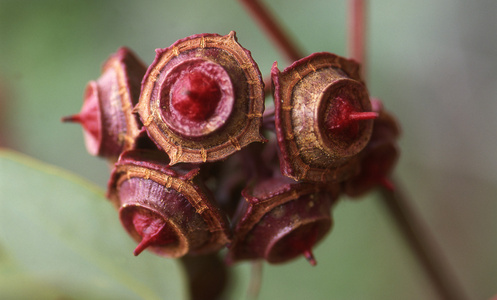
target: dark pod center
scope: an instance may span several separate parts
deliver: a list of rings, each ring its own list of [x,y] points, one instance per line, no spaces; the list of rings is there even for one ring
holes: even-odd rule
[[[227,121],[232,111],[234,103],[234,92],[230,77],[224,68],[220,65],[211,61],[200,59],[190,59],[178,64],[170,70],[160,83],[160,99],[158,108],[162,116],[161,121],[164,121],[165,125],[179,135],[195,138],[207,135],[221,128]]]
[[[312,252],[312,248],[325,232],[321,231],[327,230],[329,226],[326,221],[322,222],[318,220],[298,226],[275,242],[270,249],[267,255],[268,260],[283,260],[290,259],[299,255],[304,255],[309,262],[313,266],[317,264]]]
[[[176,81],[171,91],[171,103],[175,110],[179,112],[181,115],[189,120],[198,122],[207,120],[214,112],[221,98],[222,94],[220,88],[215,79],[202,72],[195,71],[191,73],[187,73]]]
[[[85,144],[90,154],[94,155],[98,155],[102,142],[102,115],[100,105],[98,89],[97,83],[95,81],[91,81],[87,86],[85,91],[84,102],[80,113],[62,118],[62,122],[75,122],[80,123],[84,130]],[[107,130],[109,129],[105,128],[103,129]]]

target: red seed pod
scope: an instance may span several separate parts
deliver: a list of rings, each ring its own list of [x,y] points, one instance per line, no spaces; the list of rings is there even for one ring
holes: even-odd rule
[[[338,189],[336,187],[324,189],[315,184],[307,183],[295,183],[292,179],[280,177],[267,179],[259,183],[253,188],[246,188],[242,193],[245,199],[241,204],[235,217],[237,221],[234,233],[234,239],[230,247],[227,259],[228,263],[233,263],[241,260],[262,258],[271,263],[282,263],[302,255],[306,257],[312,265],[317,264],[312,254],[312,249],[326,234],[331,229],[332,223],[330,214],[332,205],[336,198]]]
[[[341,181],[351,176],[357,172],[357,160],[356,156],[366,145],[371,135],[373,120],[378,114],[371,111],[371,105],[366,87],[359,74],[359,66],[356,62],[328,53],[315,53],[294,63],[282,72],[278,70],[276,62],[273,66],[271,73],[272,81],[274,86],[275,122],[277,136],[280,152],[280,166],[283,174],[296,180],[300,180],[320,182]]]
[[[98,80],[89,82],[86,88],[84,96],[84,102],[80,113],[75,115],[63,118],[64,122],[78,122],[83,126],[86,147],[90,154],[105,157],[114,162],[121,152],[133,148],[140,126],[137,116],[132,113],[133,106],[138,102],[141,80],[146,71],[146,67],[129,49],[122,47],[114,54],[110,56],[103,66],[102,73]]]
[[[228,222],[211,198],[210,194],[196,178],[199,169],[188,167],[184,165],[180,168],[167,165],[168,160],[164,153],[156,151],[140,150],[132,150],[123,153],[116,164],[111,176],[109,183],[108,197],[119,210],[121,222],[130,235],[139,243],[134,253],[137,255],[146,248],[159,255],[174,258],[180,257],[186,254],[204,254],[216,251],[225,246],[229,241]]]
[[[168,48],[158,50],[155,60],[150,66],[144,78],[139,104],[136,108],[149,135],[156,144],[167,152],[171,159],[171,165],[181,162],[195,163],[216,161],[224,158],[253,142],[265,141],[260,132],[262,115],[264,108],[264,87],[260,72],[249,51],[241,47],[236,40],[235,31],[227,35],[207,34],[194,35],[178,41]]]
[[[378,118],[374,120],[373,132],[370,141],[360,155],[360,164],[361,168],[358,174],[343,183],[343,189],[346,194],[352,197],[358,197],[365,194],[378,185],[382,185],[390,189],[394,189],[393,184],[387,179],[394,168],[399,157],[399,149],[397,144],[397,140],[400,134],[400,129],[398,123],[393,116],[381,109]]]

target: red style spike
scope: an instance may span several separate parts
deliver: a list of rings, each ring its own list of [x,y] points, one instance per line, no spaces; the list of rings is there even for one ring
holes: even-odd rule
[[[311,265],[311,266],[315,266],[317,265],[317,261],[316,261],[311,249],[310,249],[303,251],[303,254],[306,259]]]

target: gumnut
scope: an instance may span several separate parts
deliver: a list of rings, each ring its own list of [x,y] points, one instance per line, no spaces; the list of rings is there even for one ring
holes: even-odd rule
[[[281,172],[285,175],[296,180],[319,182],[339,182],[351,177],[358,172],[358,162],[357,155],[367,144],[371,136],[373,121],[378,115],[372,108],[366,87],[359,73],[359,65],[354,61],[329,53],[322,52],[313,54],[295,62],[287,68],[280,72],[275,61],[272,68],[271,75],[274,88],[275,118],[275,126],[280,153]]]
[[[84,100],[80,113],[63,118],[63,122],[79,122],[83,128],[86,148],[90,154],[103,157],[115,162],[122,151],[134,148],[136,138],[139,133],[141,125],[136,115],[131,112],[138,101],[141,81],[146,71],[146,66],[129,49],[122,47],[108,58],[103,66],[101,76],[95,81],[90,81],[85,89]]]
[[[274,177],[263,180],[252,187],[245,188],[242,193],[245,201],[241,201],[239,208],[235,216],[234,239],[230,246],[227,258],[228,264],[243,260],[264,259],[270,263],[282,263],[303,255],[314,266],[316,261],[312,253],[313,247],[322,240],[332,227],[331,208],[335,201],[338,193],[337,187],[322,187],[316,184],[296,182],[286,177]]]
[[[156,50],[156,58],[149,67],[143,81],[141,96],[136,109],[151,139],[170,156],[171,165],[181,162],[197,163],[218,161],[223,159],[251,143],[265,141],[260,133],[264,108],[264,86],[260,72],[249,51],[240,46],[233,31],[225,36],[214,34],[198,34],[179,40],[168,48]]]
[[[174,167],[169,166],[167,156],[162,152],[147,150],[130,150],[121,155],[112,173],[109,183],[108,196],[119,211],[119,216],[124,227],[131,236],[139,243],[134,252],[135,256],[147,249],[161,256],[175,258],[190,254],[194,255],[212,253],[222,248],[230,241],[229,234],[228,222],[224,215],[213,201],[209,191],[196,179],[199,169],[193,166],[185,165]]]

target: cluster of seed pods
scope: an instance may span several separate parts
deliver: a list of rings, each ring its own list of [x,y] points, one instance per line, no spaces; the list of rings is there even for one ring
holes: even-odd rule
[[[316,53],[295,62],[281,72],[275,62],[271,70],[273,103],[265,113],[266,94],[260,70],[248,51],[238,43],[235,32],[224,36],[213,34],[198,34],[179,40],[169,47],[156,50],[156,58],[148,68],[128,49],[122,47],[105,62],[101,76],[88,84],[81,113],[63,119],[82,124],[88,152],[109,160],[113,169],[108,185],[108,197],[118,210],[123,227],[138,244],[135,255],[146,249],[164,257],[177,258],[187,255],[213,254],[227,246],[226,262],[233,263],[238,261],[263,259],[271,263],[283,263],[303,254],[312,265],[317,264],[311,250],[332,228],[331,211],[341,194],[358,197],[380,184],[388,185],[388,177],[398,158],[397,141],[399,130],[396,120],[385,111],[378,100],[371,100],[356,62],[328,53]]]

